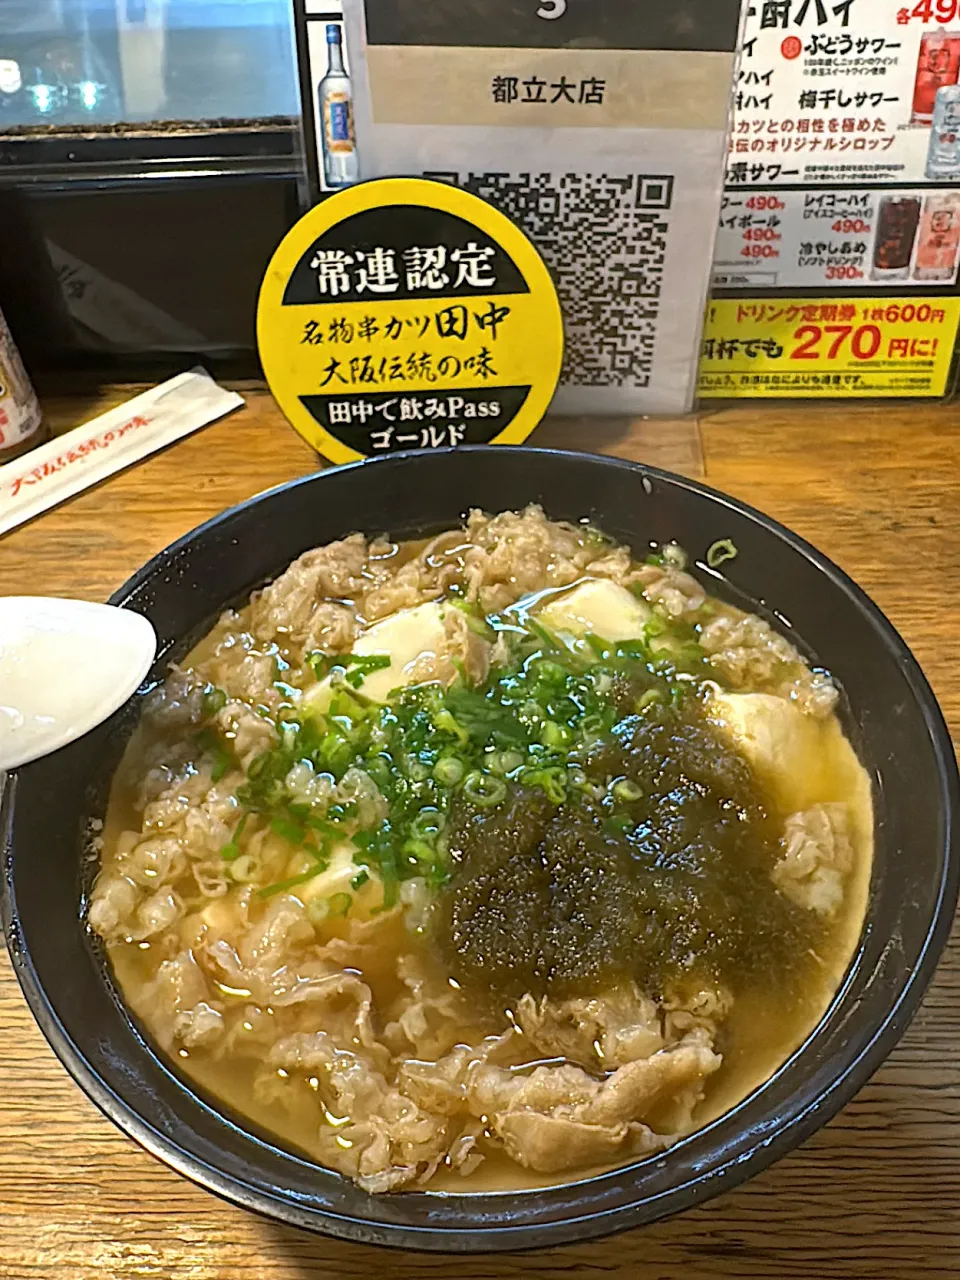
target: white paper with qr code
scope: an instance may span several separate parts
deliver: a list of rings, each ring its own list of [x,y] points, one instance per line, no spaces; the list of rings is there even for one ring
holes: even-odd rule
[[[180,375],[75,428],[0,468],[0,535],[243,405],[242,397],[221,387],[200,367]]]
[[[343,21],[359,178],[416,175],[452,182],[490,201],[529,234],[554,276],[564,313],[567,355],[552,412],[576,414],[683,413],[693,405],[700,341],[721,199],[741,13],[741,0],[535,0],[343,0]],[[327,0],[298,0],[301,36],[319,21]],[[310,174],[322,173],[322,128]],[[317,199],[324,182],[314,179],[312,195]],[[325,68],[313,65],[311,87]]]

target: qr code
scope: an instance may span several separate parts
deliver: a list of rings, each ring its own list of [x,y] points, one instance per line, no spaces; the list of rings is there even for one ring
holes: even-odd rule
[[[542,254],[555,280],[565,320],[566,350],[562,379],[566,385],[646,388],[651,382],[674,178],[668,175],[513,174],[489,172],[468,174],[434,173],[424,175],[457,185],[485,199],[505,213],[528,234]]]

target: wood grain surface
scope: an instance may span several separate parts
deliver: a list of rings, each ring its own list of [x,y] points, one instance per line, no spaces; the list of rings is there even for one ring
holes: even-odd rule
[[[168,1170],[116,1130],[74,1086],[33,1024],[4,954],[0,968],[0,1280],[355,1280],[388,1272],[398,1280],[563,1280],[569,1276],[640,1280],[856,1280],[960,1277],[960,949],[952,942],[919,1015],[888,1061],[848,1107],[806,1145],[749,1183],[681,1217],[607,1240],[546,1252],[453,1259],[353,1246],[279,1227],[219,1201]],[[960,591],[960,407],[881,407],[729,408],[693,423],[546,424],[531,443],[613,452],[694,474],[770,513],[812,541],[857,579],[893,620],[927,671],[955,736],[960,727],[960,690],[955,619]],[[50,593],[104,599],[139,565],[172,540],[225,507],[320,465],[314,454],[283,421],[268,395],[252,391],[247,408],[0,540],[0,593]],[[58,401],[49,410],[58,430],[79,422],[122,397],[119,392],[98,402]]]

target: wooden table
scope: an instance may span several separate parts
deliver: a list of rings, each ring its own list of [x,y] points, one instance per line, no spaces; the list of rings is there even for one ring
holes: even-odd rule
[[[609,1240],[532,1254],[451,1259],[380,1251],[303,1234],[259,1219],[219,1201],[171,1172],[115,1129],[75,1087],[33,1024],[4,954],[0,986],[0,1280],[311,1280],[375,1276],[386,1269],[396,1280],[621,1276],[639,1280],[705,1280],[719,1278],[886,1280],[960,1276],[960,947],[950,946],[920,1014],[890,1059],[840,1116],[799,1150],[748,1184],[684,1216]],[[855,577],[898,626],[929,675],[953,730],[960,730],[960,682],[956,620],[960,590],[960,406],[731,408],[701,419],[702,457],[690,427],[654,423],[592,431],[584,424],[546,425],[534,443],[600,449],[684,470],[765,510],[811,540]],[[268,395],[252,392],[246,409],[0,540],[0,593],[39,592],[104,599],[141,563],[177,536],[227,506],[320,465],[310,450],[283,422]],[[76,424],[107,405],[64,401],[49,407],[57,425]]]

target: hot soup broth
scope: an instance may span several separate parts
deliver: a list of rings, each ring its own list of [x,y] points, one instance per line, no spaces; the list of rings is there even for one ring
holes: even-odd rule
[[[832,998],[859,938],[869,880],[873,829],[870,784],[835,716],[836,687],[763,621],[706,595],[672,544],[639,561],[591,527],[554,523],[533,508],[490,518],[480,513],[429,543],[399,545],[358,535],[307,553],[239,612],[230,612],[152,697],[115,781],[88,923],[105,941],[123,994],[151,1034],[183,1071],[240,1113],[375,1193],[410,1187],[479,1190],[563,1180],[660,1150],[727,1109],[769,1076],[811,1031]]]

